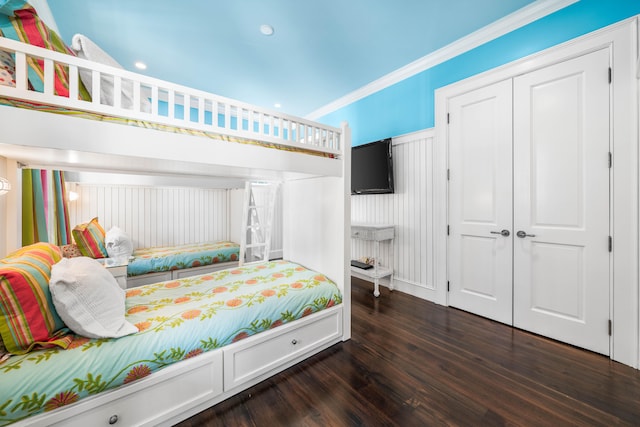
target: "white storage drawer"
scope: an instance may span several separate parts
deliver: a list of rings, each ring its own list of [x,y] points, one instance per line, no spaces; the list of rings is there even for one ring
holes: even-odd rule
[[[342,306],[332,309],[328,309],[297,321],[292,324],[283,325],[271,331],[262,333],[241,341],[228,348],[223,348],[224,354],[224,390],[228,391],[263,374],[275,369],[292,360],[302,357],[309,352],[340,337],[342,333]],[[301,326],[298,322],[302,322]]]
[[[127,288],[131,288],[154,283],[171,280],[172,278],[172,271],[167,271],[163,272],[152,273],[135,276],[131,276],[127,278]]]
[[[357,239],[375,241],[380,241],[389,240],[394,238],[394,227],[386,225],[376,226],[365,226],[351,225],[351,237]]]
[[[157,381],[153,375],[132,384],[96,396],[90,401],[79,401],[85,405],[77,408],[71,405],[61,415],[60,421],[47,422],[47,425],[74,426],[82,427],[104,425],[124,426],[155,425],[169,418],[177,415],[204,402],[209,401],[223,393],[223,359],[221,350],[214,350],[191,360],[191,369],[184,371],[175,370],[175,374]],[[109,402],[108,395],[115,393],[122,396]],[[171,371],[175,364],[164,369]],[[36,417],[26,421],[37,421]]]

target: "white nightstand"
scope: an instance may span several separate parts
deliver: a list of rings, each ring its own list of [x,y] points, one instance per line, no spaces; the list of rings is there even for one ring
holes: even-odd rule
[[[125,290],[127,289],[127,274],[128,258],[124,257],[119,258],[107,258],[97,259],[100,263],[104,265],[107,269],[114,277],[121,288]]]
[[[379,279],[389,276],[389,289],[393,291],[393,241],[395,233],[395,226],[386,224],[351,224],[351,237],[355,239],[374,241],[374,257],[375,263],[373,268],[367,270],[351,266],[351,274],[365,280],[373,280],[374,286],[374,297],[380,296],[379,285]],[[391,246],[391,259],[386,260],[386,266],[381,265],[379,257],[380,253],[379,246],[381,241],[390,241]]]

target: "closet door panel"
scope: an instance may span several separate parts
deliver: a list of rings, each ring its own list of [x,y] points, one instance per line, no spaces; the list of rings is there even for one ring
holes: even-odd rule
[[[609,52],[605,49],[518,77],[514,81],[514,231],[523,237],[514,237],[514,326],[605,354],[609,353],[608,321],[609,317],[609,260],[608,245],[609,223],[609,84],[608,80]]]
[[[449,305],[509,324],[512,322],[512,198],[512,148],[511,108],[512,82],[508,80],[452,98],[449,102],[450,121],[449,128],[449,165],[450,169],[449,192]],[[499,233],[506,231],[505,236]]]

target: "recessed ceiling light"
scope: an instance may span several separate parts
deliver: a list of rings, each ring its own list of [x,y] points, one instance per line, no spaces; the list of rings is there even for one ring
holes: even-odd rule
[[[274,29],[271,25],[265,24],[264,24],[260,26],[260,31],[263,35],[268,36],[270,36],[274,34]]]
[[[144,63],[140,61],[138,61],[134,63],[135,67],[141,70],[143,70],[147,69],[147,65]]]

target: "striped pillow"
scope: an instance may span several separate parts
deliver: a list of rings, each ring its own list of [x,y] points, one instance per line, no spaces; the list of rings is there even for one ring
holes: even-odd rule
[[[61,253],[58,247],[48,243],[40,242],[22,248],[12,253],[6,258],[0,261],[0,334],[8,352],[12,354],[23,354],[38,348],[46,348],[56,346],[67,348],[72,337],[55,310],[49,288],[49,283],[52,265],[61,260]]]
[[[105,232],[103,228],[99,223],[97,217],[94,218],[88,223],[78,225],[71,231],[76,244],[82,255],[93,258],[102,258],[109,257],[105,245]]]
[[[33,7],[23,0],[14,0],[7,3],[0,1],[0,35],[32,45],[75,56],[74,52],[68,47],[57,33],[49,28],[39,17]],[[36,91],[43,92],[44,61],[28,56],[28,77],[30,86]],[[69,97],[69,81],[68,68],[56,62],[55,67],[54,93],[60,96]],[[90,96],[84,85],[79,80],[79,99],[90,100]]]

